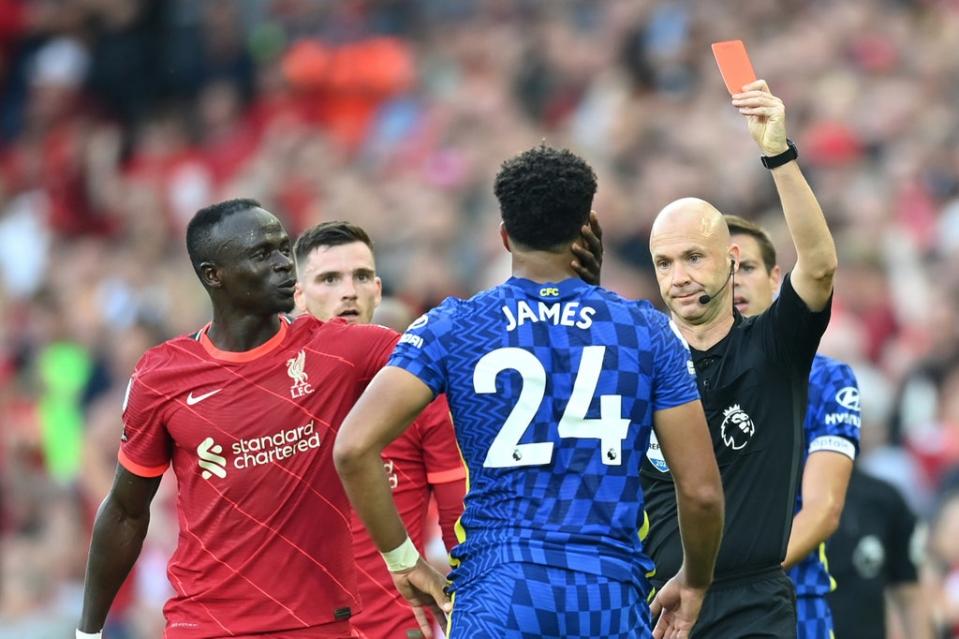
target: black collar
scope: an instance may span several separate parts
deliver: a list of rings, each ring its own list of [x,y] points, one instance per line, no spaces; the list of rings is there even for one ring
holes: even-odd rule
[[[709,358],[717,358],[721,357],[725,354],[729,339],[733,332],[733,329],[739,326],[746,318],[735,308],[733,308],[734,322],[729,332],[717,343],[705,350],[699,350],[693,347],[689,347],[695,361],[702,360]]]

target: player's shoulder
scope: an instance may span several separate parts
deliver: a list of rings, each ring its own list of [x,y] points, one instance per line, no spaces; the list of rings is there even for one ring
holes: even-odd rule
[[[446,298],[436,306],[421,315],[410,324],[406,331],[412,333],[420,333],[441,334],[449,332],[450,328],[461,318],[472,314],[476,311],[489,305],[490,295],[490,289],[477,294],[467,299],[451,296]]]
[[[821,384],[829,382],[837,383],[841,382],[847,385],[856,385],[856,380],[854,372],[851,366],[846,363],[831,357],[817,353],[814,358],[810,373],[810,381],[815,384]]]
[[[812,371],[819,371],[825,373],[837,371],[851,371],[851,367],[847,364],[839,360],[821,353],[816,353],[812,366]]]
[[[134,368],[135,374],[140,377],[158,374],[172,368],[196,361],[203,351],[199,341],[203,329],[195,332],[174,337],[164,341],[146,350],[141,356]]]
[[[314,317],[308,313],[303,313],[295,316],[287,315],[281,315],[281,321],[285,322],[289,325],[290,339],[296,341],[307,341],[322,333],[336,332],[339,325],[347,325],[346,321],[341,319],[333,319],[329,321],[322,321]]]
[[[514,282],[515,278],[511,279],[478,292],[466,299],[451,297],[443,302],[448,304],[447,310],[452,313],[465,314],[476,312],[481,312],[491,307],[499,309],[505,300],[525,297],[527,293],[523,288]]]
[[[604,306],[609,319],[617,324],[630,326],[640,335],[640,339],[659,341],[664,337],[668,339],[673,334],[688,350],[688,345],[669,315],[660,310],[650,301],[646,299],[631,299],[599,286],[593,286],[584,293],[583,301],[590,304]]]
[[[615,299],[616,303],[621,304],[628,309],[635,319],[638,325],[644,325],[650,329],[663,331],[664,330],[673,332],[682,340],[670,317],[665,313],[657,308],[648,300],[644,299],[632,300],[624,298],[613,292],[606,292]]]
[[[172,392],[183,384],[183,380],[193,375],[197,367],[207,360],[208,356],[199,339],[206,327],[197,331],[168,339],[146,350],[137,361],[131,374],[128,392],[135,387],[138,393],[146,392],[164,394]]]
[[[426,315],[436,320],[449,319],[456,317],[460,313],[467,312],[476,305],[479,297],[489,291],[483,291],[468,299],[452,296],[448,296],[439,304],[430,310]]]
[[[650,325],[662,328],[670,328],[672,331],[673,324],[671,318],[665,313],[658,309],[649,300],[637,300],[632,302],[635,311]]]
[[[621,309],[642,322],[659,326],[665,326],[669,324],[669,317],[658,309],[648,299],[632,299],[625,297],[618,293],[599,286],[591,286],[584,290],[583,294],[584,300],[596,300],[613,309]]]
[[[291,340],[306,343],[316,340],[322,340],[328,343],[342,337],[352,340],[378,340],[398,337],[398,333],[390,328],[377,324],[352,324],[340,318],[333,318],[327,321],[320,320],[308,314],[304,313],[295,317],[286,319],[291,325]]]

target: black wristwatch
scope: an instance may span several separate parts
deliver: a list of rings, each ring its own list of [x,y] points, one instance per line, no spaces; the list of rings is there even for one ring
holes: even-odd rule
[[[761,156],[761,160],[764,167],[768,169],[774,169],[798,158],[798,150],[796,146],[791,140],[787,138],[787,150],[775,156]]]

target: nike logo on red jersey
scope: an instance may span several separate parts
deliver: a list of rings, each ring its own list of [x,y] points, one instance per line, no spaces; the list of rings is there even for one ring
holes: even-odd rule
[[[188,395],[186,402],[188,406],[192,406],[220,392],[223,389],[217,389],[210,392],[200,395],[194,397],[191,391]]]

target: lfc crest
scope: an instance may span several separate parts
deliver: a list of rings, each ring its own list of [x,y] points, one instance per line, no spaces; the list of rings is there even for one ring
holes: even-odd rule
[[[311,394],[314,390],[308,381],[309,377],[305,370],[305,350],[300,350],[296,357],[290,358],[287,362],[287,372],[293,382],[290,388],[291,397],[295,399]]]

